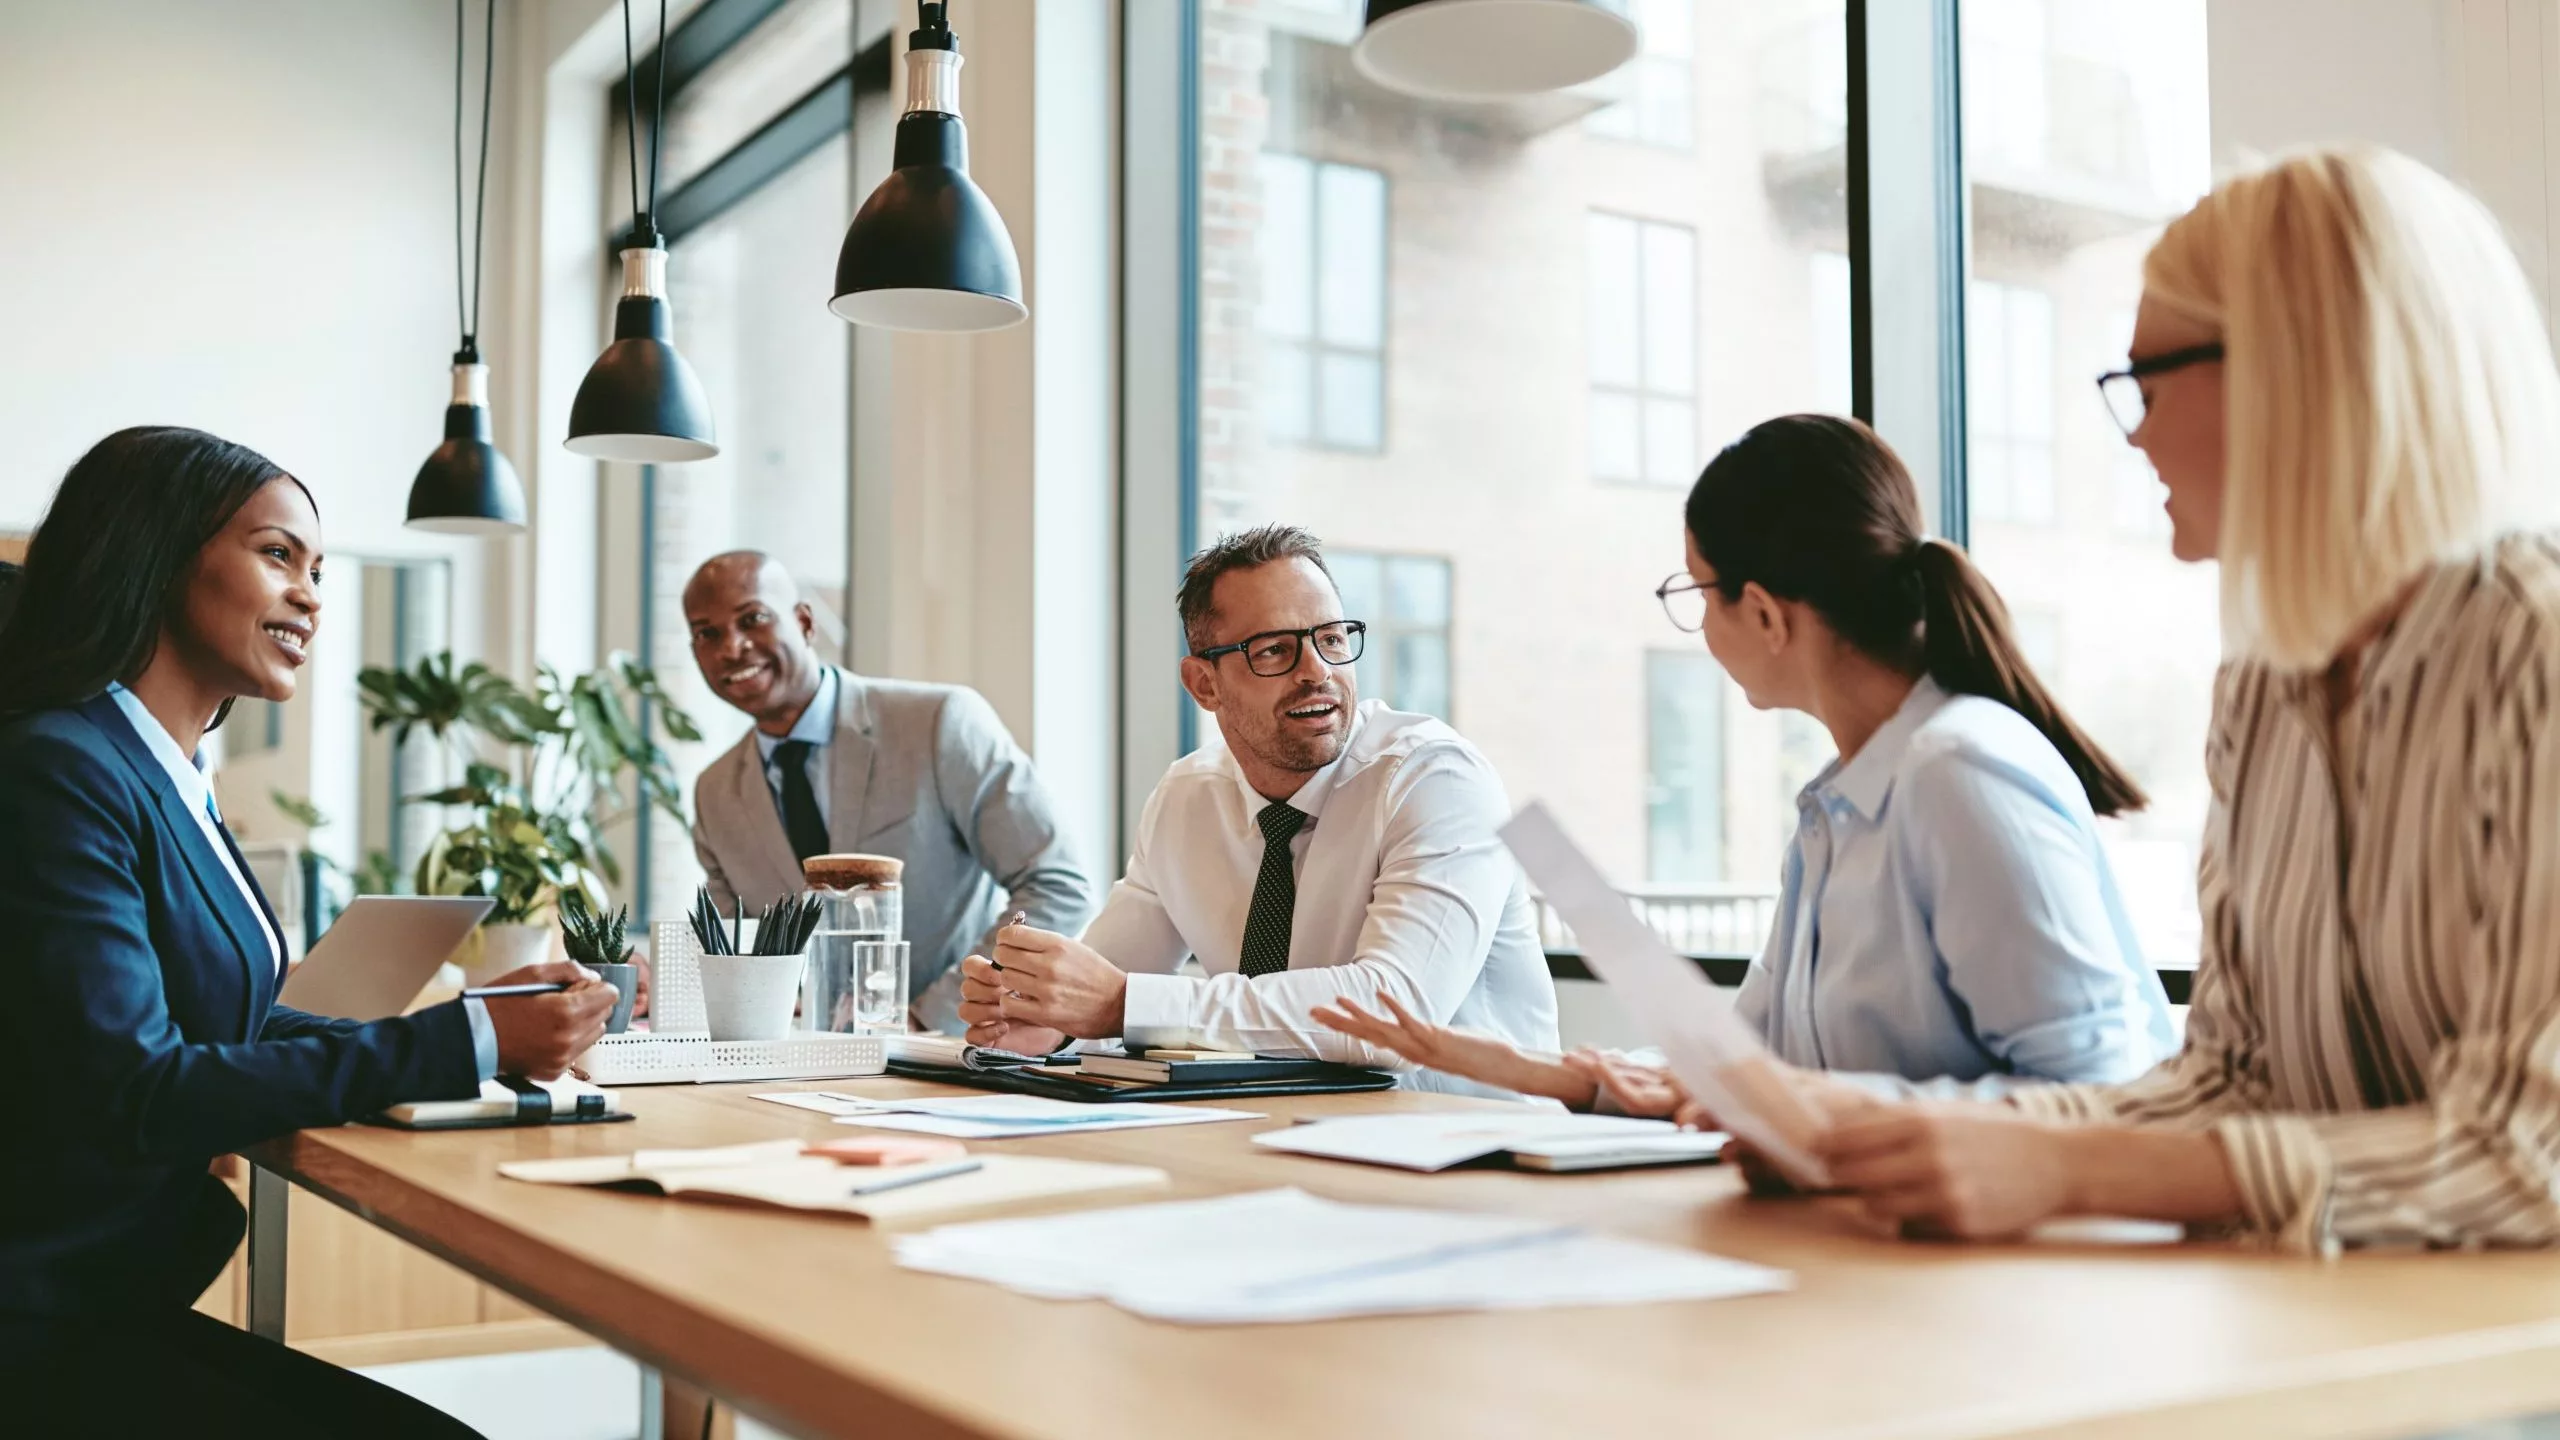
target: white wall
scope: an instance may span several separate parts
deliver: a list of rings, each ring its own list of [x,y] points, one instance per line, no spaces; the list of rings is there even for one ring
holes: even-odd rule
[[[452,171],[453,12],[447,0],[11,0],[0,56],[0,185],[12,217],[0,253],[0,313],[9,317],[10,343],[0,355],[0,431],[12,436],[10,464],[0,468],[0,532],[36,524],[66,467],[110,430],[142,422],[195,425],[261,450],[310,485],[319,504],[334,557],[451,556],[457,644],[481,652],[501,641],[514,601],[505,545],[417,535],[402,527],[409,481],[439,438],[456,341]],[[490,201],[491,271],[483,302],[484,351],[503,377],[509,366],[510,68],[502,45]],[[275,833],[260,801],[244,813],[232,811],[250,833]],[[352,692],[313,700],[352,705]],[[351,686],[350,669],[322,681]]]
[[[2355,139],[2391,145],[2449,174],[2482,196],[2505,225],[2526,271],[2549,307],[2552,276],[2560,271],[2560,217],[2551,198],[2560,169],[2560,8],[2550,0],[2210,0],[2208,12],[2214,152],[2218,167],[2298,144]]]
[[[2380,141],[2442,169],[2451,164],[2453,125],[2446,59],[2447,34],[2462,0],[2209,0],[2208,17],[2211,115],[2216,166],[2225,169],[2251,155],[2302,144],[2353,138]]]

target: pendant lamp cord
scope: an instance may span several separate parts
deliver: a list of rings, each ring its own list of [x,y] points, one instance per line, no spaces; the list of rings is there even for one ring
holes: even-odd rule
[[[647,188],[644,195],[641,185],[636,95],[637,83],[630,0],[621,0],[626,56],[626,130],[638,244],[653,248],[661,242],[655,225],[663,135],[667,21],[665,0],[659,0],[654,97]]]
[[[457,311],[462,340],[456,363],[478,363],[477,338],[482,278],[491,112],[494,89],[495,0],[488,0],[484,16],[485,46],[477,194],[473,207],[468,266],[466,270],[463,220],[466,18],[466,0],[456,0],[456,68],[454,148],[457,287]]]

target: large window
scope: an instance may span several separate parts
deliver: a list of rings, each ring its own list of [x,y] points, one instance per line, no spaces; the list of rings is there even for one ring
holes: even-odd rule
[[[1260,316],[1266,342],[1265,416],[1273,440],[1374,452],[1385,444],[1385,362],[1387,258],[1387,183],[1377,170],[1270,152],[1261,157],[1259,171],[1262,204]]]
[[[2212,567],[2181,565],[2169,556],[2159,485],[2109,420],[2090,383],[2096,373],[2123,363],[2140,286],[2139,261],[2162,223],[2190,204],[2209,182],[2204,0],[1964,0],[1962,70],[1976,274],[1967,311],[1971,548],[2008,601],[2026,650],[2073,714],[2152,796],[2148,810],[2102,828],[2152,962],[2190,964],[2197,948],[2194,861],[2207,800],[2201,754],[2219,638]]]
[[[1249,524],[1288,520],[1325,539],[1349,609],[1374,626],[1359,678],[1364,694],[1444,716],[1493,760],[1514,803],[1544,799],[1616,877],[1697,892],[1773,888],[1794,805],[1774,788],[1788,743],[1777,716],[1747,706],[1693,637],[1672,630],[1650,592],[1682,559],[1679,498],[1707,449],[1770,414],[1846,403],[1847,303],[1838,134],[1809,121],[1841,112],[1838,0],[1673,0],[1636,6],[1647,58],[1610,85],[1521,106],[1441,105],[1391,95],[1359,78],[1348,57],[1358,6],[1198,0],[1196,238],[1188,546]],[[1326,366],[1369,408],[1338,408]]]
[[[1698,428],[1696,256],[1695,233],[1686,226],[1594,212],[1587,220],[1587,304],[1592,392],[1588,414],[1592,475],[1601,480],[1685,486],[1693,480]]]

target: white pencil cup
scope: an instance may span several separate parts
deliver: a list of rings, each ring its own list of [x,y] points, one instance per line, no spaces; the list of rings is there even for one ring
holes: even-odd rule
[[[770,1041],[783,1039],[789,1034],[806,962],[805,954],[778,956],[746,955],[703,955],[698,960],[705,1018],[710,1037],[713,1041]]]

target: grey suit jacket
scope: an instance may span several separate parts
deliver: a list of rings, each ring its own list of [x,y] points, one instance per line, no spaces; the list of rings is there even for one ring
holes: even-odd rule
[[[834,852],[890,855],[903,860],[904,933],[911,946],[911,993],[926,1024],[949,1028],[958,961],[968,953],[991,953],[991,934],[1008,908],[1024,909],[1035,927],[1079,935],[1098,910],[1097,891],[1062,839],[1054,808],[1030,761],[983,698],[965,687],[866,679],[838,669],[836,730],[828,755],[828,835]],[[702,772],[695,789],[694,844],[712,895],[725,906],[741,898],[751,909],[805,889],[752,730]]]

